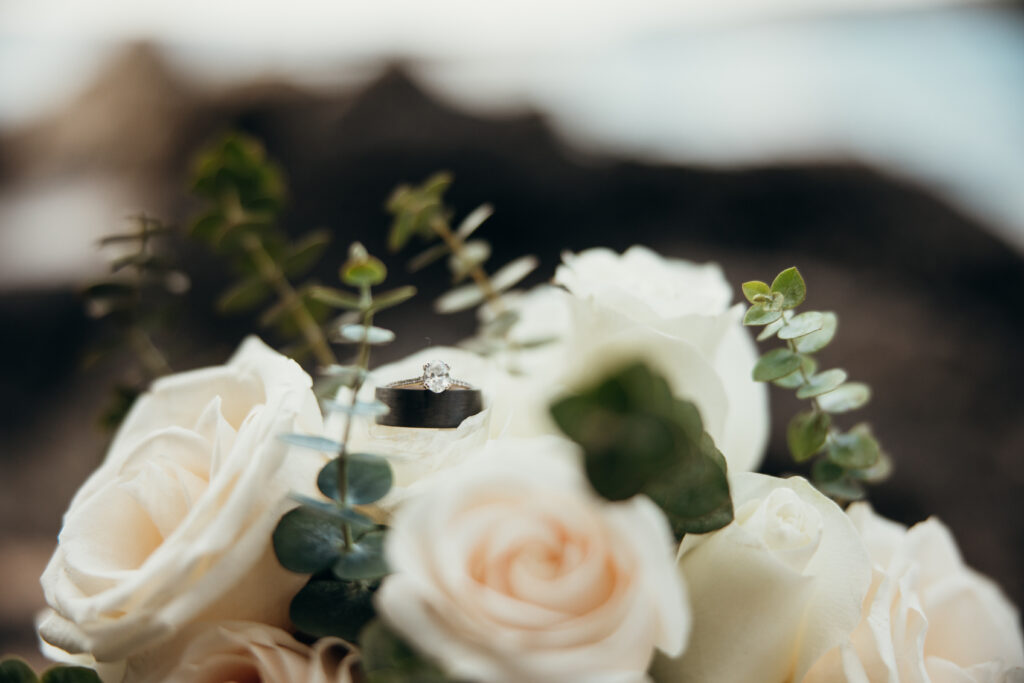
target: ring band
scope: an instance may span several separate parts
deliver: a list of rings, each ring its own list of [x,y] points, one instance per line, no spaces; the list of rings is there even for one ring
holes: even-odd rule
[[[375,394],[377,399],[389,407],[389,412],[376,418],[376,422],[381,425],[414,428],[456,428],[467,418],[480,412],[483,408],[481,391],[468,383],[450,378],[448,365],[440,361],[433,361],[424,365],[424,374],[419,378],[400,380],[377,388]]]

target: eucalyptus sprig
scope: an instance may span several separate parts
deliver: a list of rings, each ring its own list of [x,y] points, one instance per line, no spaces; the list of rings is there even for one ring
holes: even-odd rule
[[[115,388],[113,401],[103,412],[100,423],[109,428],[116,427],[141,391],[154,379],[171,373],[172,369],[166,356],[153,337],[167,322],[167,315],[175,298],[188,290],[191,281],[156,246],[156,242],[169,235],[173,230],[154,218],[140,214],[130,217],[132,229],[127,232],[108,235],[99,240],[99,247],[106,252],[116,250],[110,261],[109,276],[87,286],[82,292],[88,315],[107,324],[110,329],[106,343],[92,352],[89,358],[90,363],[120,346],[127,346],[135,357],[142,376],[131,379],[122,378]]]
[[[436,300],[435,307],[439,313],[454,313],[487,304],[489,316],[482,330],[478,350],[493,352],[508,345],[509,333],[519,317],[505,305],[502,297],[537,268],[539,261],[534,255],[526,255],[515,259],[490,275],[484,267],[492,252],[490,242],[473,235],[494,212],[489,204],[482,204],[464,217],[455,230],[450,223],[454,212],[444,204],[443,196],[453,179],[450,173],[440,172],[435,174],[418,186],[403,184],[394,190],[387,203],[387,209],[394,217],[389,235],[389,246],[393,252],[400,250],[415,236],[426,242],[441,240],[409,261],[409,270],[416,271],[446,257],[455,287]],[[468,278],[473,282],[461,285]]]
[[[201,153],[197,163],[193,180],[193,192],[207,201],[205,209],[193,223],[192,234],[232,260],[240,277],[237,283],[222,294],[216,305],[225,314],[253,310],[273,297],[277,301],[265,309],[259,320],[260,326],[276,328],[283,337],[299,341],[286,351],[295,358],[311,353],[319,364],[326,366],[338,363],[323,328],[331,308],[315,295],[315,282],[297,286],[292,280],[306,275],[319,260],[330,241],[329,232],[315,229],[292,243],[278,224],[287,196],[283,176],[278,166],[267,158],[264,148],[256,139],[233,132]]]
[[[812,465],[812,480],[819,489],[836,499],[855,500],[865,496],[863,484],[879,482],[891,472],[891,461],[882,451],[868,424],[861,423],[844,432],[834,425],[832,416],[862,408],[871,398],[870,386],[860,382],[847,382],[847,371],[837,368],[820,371],[813,355],[831,342],[838,328],[838,316],[833,312],[808,311],[795,313],[806,297],[806,285],[798,269],[791,267],[781,272],[770,285],[759,280],[742,284],[743,293],[751,304],[744,317],[744,325],[765,326],[757,339],[762,342],[776,335],[786,346],[766,352],[757,362],[752,373],[754,379],[796,391],[797,398],[809,400],[811,408],[792,417],[787,430],[787,443],[795,462],[806,462],[821,454]]]
[[[30,666],[21,659],[9,658],[0,662],[0,683],[102,683],[96,671],[85,667],[73,666],[56,666],[49,669],[40,676],[36,675]]]
[[[387,412],[387,406],[378,401],[361,401],[359,395],[367,376],[372,346],[392,342],[395,333],[373,325],[376,312],[398,304],[415,295],[415,289],[407,286],[375,297],[371,289],[385,281],[387,270],[381,261],[367,253],[362,244],[354,243],[340,273],[342,281],[357,291],[352,293],[334,289],[327,290],[340,306],[350,308],[359,321],[342,324],[338,331],[337,340],[357,347],[355,363],[348,365],[329,365],[322,373],[337,389],[346,388],[346,400],[323,399],[324,410],[344,415],[344,427],[339,441],[315,435],[287,434],[279,437],[288,444],[333,454],[334,458],[318,473],[317,486],[329,501],[298,497],[299,506],[282,517],[273,534],[273,547],[281,565],[291,571],[314,574],[314,578],[296,595],[291,606],[291,619],[300,629],[314,636],[336,635],[354,640],[359,630],[373,615],[370,598],[374,585],[388,573],[382,549],[386,530],[355,508],[381,500],[390,490],[393,479],[390,466],[383,456],[349,451],[352,424],[356,418],[371,418]]]

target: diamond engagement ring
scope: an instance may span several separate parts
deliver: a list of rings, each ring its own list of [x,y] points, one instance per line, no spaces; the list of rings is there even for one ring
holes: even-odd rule
[[[376,389],[376,398],[388,406],[389,412],[376,418],[378,424],[390,426],[413,428],[456,428],[465,419],[480,412],[483,408],[481,392],[470,384],[451,377],[449,366],[439,359],[424,364],[421,377],[396,381]]]

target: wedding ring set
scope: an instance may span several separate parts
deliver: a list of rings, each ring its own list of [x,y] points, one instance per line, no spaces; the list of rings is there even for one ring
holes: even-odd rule
[[[396,381],[376,388],[376,398],[389,407],[389,412],[376,418],[377,424],[411,428],[456,428],[465,419],[480,412],[483,408],[481,391],[469,384],[451,377],[449,366],[439,359],[424,364],[421,377]]]

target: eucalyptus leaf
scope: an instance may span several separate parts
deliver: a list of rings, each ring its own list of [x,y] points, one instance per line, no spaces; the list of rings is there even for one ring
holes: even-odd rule
[[[831,422],[830,416],[826,413],[818,411],[809,411],[797,414],[790,422],[787,431],[787,441],[791,454],[796,462],[804,462],[820,451],[825,444]]]
[[[539,266],[539,261],[536,256],[530,255],[526,255],[516,259],[499,269],[491,278],[491,284],[495,291],[502,292],[507,290],[513,287],[535,270]]]
[[[387,460],[379,456],[365,453],[350,453],[345,456],[347,490],[346,503],[352,505],[365,505],[376,502],[385,496],[391,488],[393,480],[392,470]],[[338,487],[338,474],[340,459],[336,458],[321,469],[317,479],[318,488],[325,495],[335,500],[341,500]]]
[[[870,399],[871,394],[870,387],[864,383],[851,382],[840,386],[827,393],[816,398],[821,409],[831,413],[843,413],[858,409],[866,404]]]
[[[254,277],[242,281],[231,287],[220,296],[217,302],[217,309],[223,313],[235,313],[247,311],[259,305],[272,294],[272,288],[260,278]]]
[[[761,297],[770,296],[771,290],[768,284],[761,281],[751,281],[741,284],[742,291],[747,300],[752,304],[760,303],[761,299],[756,297]]]
[[[862,424],[846,433],[834,435],[828,447],[828,457],[834,463],[845,469],[853,469],[862,470],[874,466],[880,458],[880,451],[879,446],[867,427]]]
[[[453,680],[446,676],[432,663],[426,660],[416,651],[399,638],[379,619],[375,619],[364,628],[358,639],[361,651],[362,667],[366,674],[369,683],[449,683]]]
[[[38,679],[32,669],[22,659],[11,658],[0,661],[0,683],[37,683]]]
[[[296,594],[291,603],[289,613],[290,619],[299,630],[314,637],[336,636],[350,642],[356,642],[360,632],[375,616],[373,604],[373,590],[359,582],[347,582],[317,578],[310,581]]]
[[[465,217],[456,231],[456,237],[461,240],[466,240],[474,232],[489,218],[493,215],[494,211],[493,207],[489,204],[482,204]]]
[[[355,242],[350,247],[348,260],[343,264],[340,270],[340,277],[344,283],[354,287],[373,286],[378,285],[386,279],[387,270],[382,261],[368,254],[362,244]]]
[[[785,340],[793,339],[807,335],[822,329],[824,325],[824,314],[816,311],[807,311],[797,315],[788,321],[778,333],[779,338]]]
[[[787,349],[780,348],[771,350],[759,358],[753,369],[752,376],[755,381],[769,381],[779,379],[799,369],[801,364],[801,356]]]
[[[372,310],[378,311],[398,305],[413,297],[417,293],[417,289],[413,286],[404,286],[373,296],[371,306]]]
[[[101,680],[97,672],[89,668],[77,666],[58,666],[50,669],[45,672],[40,679],[41,683],[101,683]],[[0,672],[0,681],[4,681],[3,674]]]
[[[453,254],[449,257],[448,266],[453,275],[454,284],[460,282],[475,269],[487,261],[491,254],[490,244],[483,240],[472,240],[465,243],[457,254]]]
[[[338,386],[354,387],[358,384],[362,384],[366,379],[369,373],[363,368],[356,365],[331,365],[321,369],[321,376],[334,379],[338,382]]]
[[[320,436],[294,433],[280,434],[277,439],[288,444],[321,452],[334,454],[340,451],[341,445],[338,441]]]
[[[437,299],[435,303],[435,310],[439,313],[445,314],[457,312],[471,308],[483,302],[485,298],[484,292],[476,284],[469,284],[451,290]]]
[[[320,500],[296,493],[291,493],[288,497],[301,505],[321,514],[337,520],[339,524],[344,523],[349,525],[353,530],[364,531],[375,527],[376,525],[371,519],[351,508],[340,506],[332,501]]]
[[[384,555],[384,543],[386,532],[382,530],[372,530],[362,535],[350,548],[342,551],[332,567],[332,571],[339,579],[354,581],[376,580],[387,575],[389,570]]]
[[[285,514],[278,523],[272,535],[273,546],[279,562],[287,570],[298,573],[314,573],[332,566],[342,554],[344,546],[344,536],[343,527],[337,518],[318,509],[304,506],[292,510]]]
[[[382,345],[390,343],[394,340],[396,336],[394,332],[390,330],[374,326],[366,326],[358,324],[349,324],[341,327],[337,332],[337,338],[341,341],[353,343],[366,343],[372,345]]]
[[[440,260],[451,253],[450,248],[446,243],[442,242],[430,247],[409,260],[407,267],[410,272],[416,272],[437,261]]]
[[[838,324],[838,318],[833,312],[823,312],[823,316],[821,329],[804,336],[795,339],[794,342],[797,351],[803,353],[813,353],[818,351],[828,345],[833,338],[836,332]]]
[[[776,322],[782,318],[782,310],[771,310],[764,304],[754,304],[746,312],[743,319],[743,324],[748,326],[765,325]]]
[[[875,464],[867,468],[861,469],[852,469],[848,471],[849,475],[861,481],[872,483],[878,483],[888,478],[891,474],[893,467],[892,459],[885,452],[880,452],[879,457]]]
[[[817,481],[819,480],[814,481],[815,486],[824,494],[834,499],[841,501],[851,501],[860,500],[864,498],[866,494],[864,488],[861,483],[849,475],[845,475],[837,479]],[[827,462],[824,459],[817,462]]]
[[[700,448],[693,450],[661,475],[653,479],[644,491],[665,513],[677,537],[681,537],[687,533],[707,533],[729,524],[733,518],[733,509],[724,459],[707,434],[703,434]]]
[[[845,382],[847,378],[847,374],[845,370],[839,369],[831,369],[809,377],[806,383],[798,389],[796,395],[798,399],[806,399],[822,395],[834,390]]]
[[[796,267],[790,267],[782,272],[776,277],[771,286],[771,291],[783,295],[782,307],[786,309],[791,309],[800,305],[804,300],[806,296],[806,286],[801,274]]]
[[[764,341],[777,334],[779,330],[783,328],[787,321],[784,317],[780,317],[773,322],[767,324],[757,337],[757,341]]]
[[[353,404],[344,403],[332,400],[326,400],[321,403],[326,411],[337,412],[351,416],[370,417],[375,417],[387,414],[390,410],[387,405],[379,401],[366,402],[358,401]]]
[[[790,389],[795,389],[803,386],[806,377],[812,376],[816,371],[818,367],[817,361],[812,356],[802,356],[801,365],[800,369],[786,376],[773,381],[773,384],[780,387]]]

